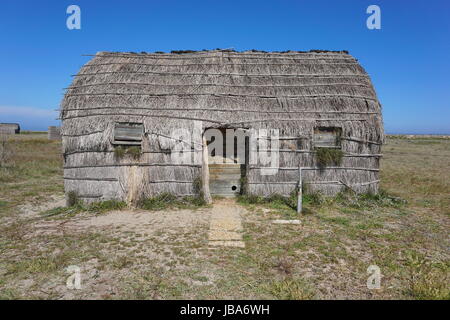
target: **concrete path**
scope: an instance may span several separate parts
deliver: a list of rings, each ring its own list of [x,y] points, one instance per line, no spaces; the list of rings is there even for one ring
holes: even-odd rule
[[[242,232],[243,230],[241,220],[241,214],[243,209],[235,203],[234,199],[226,199],[217,201],[215,202],[212,208],[209,235],[209,246],[227,246],[244,248],[245,244],[242,240]]]

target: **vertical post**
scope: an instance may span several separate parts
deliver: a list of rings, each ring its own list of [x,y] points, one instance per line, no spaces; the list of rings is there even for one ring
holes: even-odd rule
[[[242,193],[247,195],[248,193],[249,195],[249,184],[248,184],[250,165],[250,159],[249,142],[250,138],[248,134],[248,132],[243,133],[246,135],[244,136],[245,142],[245,148],[244,152],[245,156],[244,155],[245,161],[244,163],[245,167],[245,173],[244,171],[245,177],[245,185],[241,185],[241,188],[245,188],[244,189]]]
[[[299,169],[299,178],[298,195],[297,212],[297,213],[301,213],[302,211],[302,170],[300,166]]]
[[[209,174],[208,155],[208,151],[206,139],[205,134],[203,134],[202,139],[202,171],[202,187],[203,195],[204,199],[207,204],[211,204],[212,200],[209,187]]]

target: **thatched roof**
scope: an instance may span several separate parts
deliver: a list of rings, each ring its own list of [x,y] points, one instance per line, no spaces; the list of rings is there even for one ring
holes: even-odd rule
[[[218,124],[230,123],[262,119],[304,119],[335,118],[344,120],[349,117],[353,119],[362,118],[366,119],[371,114],[380,114],[380,106],[368,75],[355,59],[345,51],[327,51],[268,53],[250,51],[244,52],[235,52],[228,50],[214,50],[185,53],[133,53],[120,53],[98,52],[80,71],[69,88],[62,104],[62,119],[94,114],[103,115],[111,113],[159,115],[163,118],[167,113],[187,116],[185,110],[194,118]],[[70,111],[83,110],[83,114]]]

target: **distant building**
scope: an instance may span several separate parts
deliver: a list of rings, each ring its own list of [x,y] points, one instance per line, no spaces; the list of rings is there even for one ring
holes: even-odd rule
[[[49,126],[48,129],[48,139],[51,140],[61,140],[61,128],[58,126]]]
[[[20,125],[16,123],[0,123],[0,133],[9,134],[19,134],[20,132]]]

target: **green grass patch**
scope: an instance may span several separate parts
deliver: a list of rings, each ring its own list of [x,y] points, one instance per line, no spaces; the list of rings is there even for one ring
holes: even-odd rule
[[[114,154],[116,158],[122,158],[126,156],[130,156],[135,159],[139,158],[141,154],[141,148],[138,146],[118,146],[114,148]]]
[[[123,201],[111,200],[108,200],[100,202],[95,202],[87,206],[87,211],[93,212],[100,213],[106,212],[114,210],[120,210],[124,209],[128,205]]]
[[[302,279],[286,279],[282,281],[274,281],[267,285],[266,288],[268,292],[278,299],[285,300],[309,300],[314,299],[316,295],[314,291],[310,285],[306,281]]]
[[[333,165],[339,166],[342,162],[343,154],[342,150],[338,149],[330,148],[317,148],[315,152],[315,155],[317,163],[319,167],[325,167]]]
[[[114,210],[121,210],[127,207],[126,203],[124,201],[110,200],[105,200],[107,201],[96,202],[86,205],[83,204],[79,201],[75,202],[73,205],[65,207],[58,207],[45,211],[41,213],[42,216],[47,217],[62,215],[74,215],[80,213],[80,212],[103,213]]]
[[[203,198],[199,196],[193,196],[177,197],[176,195],[169,193],[162,193],[162,194],[149,198],[141,200],[138,204],[139,207],[146,210],[155,211],[166,209],[168,208],[193,209],[201,207],[206,206],[206,204]]]
[[[412,298],[420,300],[450,300],[450,292],[448,272],[450,265],[448,263],[433,263],[422,254],[412,251],[406,253],[407,259],[406,265],[407,265],[409,276],[407,289],[404,292]]]
[[[75,206],[62,207],[58,207],[47,210],[41,213],[42,216],[47,217],[55,216],[60,215],[72,215],[84,211],[84,208],[80,205],[73,205]]]
[[[393,196],[389,194],[384,190],[380,190],[377,194],[368,193],[360,194],[356,194],[350,191],[342,192],[336,195],[333,200],[335,203],[353,208],[360,209],[368,208],[385,207],[392,207],[399,208],[406,204],[406,200],[398,197]]]
[[[344,226],[350,226],[350,219],[345,217],[321,217],[322,220],[327,222]]]
[[[306,214],[323,210],[333,207],[344,213],[351,214],[362,214],[361,211],[367,209],[374,209],[383,207],[387,207],[400,209],[407,202],[400,198],[392,196],[382,190],[377,194],[357,194],[349,190],[338,194],[335,197],[325,196],[319,192],[310,193],[306,190],[307,193],[303,193],[302,200],[302,213]],[[274,194],[268,197],[264,197],[253,195],[240,195],[236,198],[238,203],[253,210],[258,206],[262,206],[273,209],[286,218],[294,218],[297,214],[297,190],[295,190],[287,197],[278,194]],[[342,218],[342,221],[330,221],[339,224],[347,224],[343,220],[348,218]]]
[[[264,197],[255,195],[241,195],[237,196],[237,202],[243,205],[267,205],[274,209],[288,209],[286,208],[294,209],[296,208],[297,202],[295,192],[292,192],[290,196],[286,197],[278,194],[274,194],[268,197]]]

